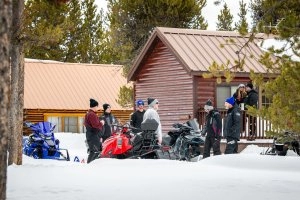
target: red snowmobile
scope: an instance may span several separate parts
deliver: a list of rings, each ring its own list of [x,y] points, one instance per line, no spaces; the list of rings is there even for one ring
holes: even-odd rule
[[[102,150],[99,158],[116,158],[123,159],[128,158],[163,159],[175,159],[171,152],[169,150],[169,146],[161,146],[157,144],[157,141],[155,131],[158,127],[158,123],[153,119],[147,121],[141,125],[141,132],[137,133],[133,133],[131,129],[135,129],[128,124],[126,124],[121,126],[117,125],[113,125],[118,128],[112,135],[112,136],[105,140],[102,145]]]

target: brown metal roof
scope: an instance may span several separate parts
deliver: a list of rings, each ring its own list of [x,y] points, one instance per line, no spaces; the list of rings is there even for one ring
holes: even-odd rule
[[[85,109],[89,108],[89,98],[95,98],[101,107],[103,103],[108,103],[112,106],[112,110],[124,110],[116,101],[120,87],[127,84],[126,78],[122,74],[122,65],[116,65],[94,64],[72,63],[65,63],[54,61],[50,61],[29,59],[25,59],[25,76],[24,99],[24,108],[29,109]]]
[[[128,80],[134,80],[138,69],[145,55],[149,52],[151,52],[151,47],[157,40],[161,40],[174,54],[180,61],[188,72],[191,73],[207,72],[209,67],[214,61],[218,64],[226,64],[229,59],[230,67],[235,65],[234,61],[238,59],[236,52],[247,42],[249,36],[241,36],[238,32],[222,31],[213,31],[189,29],[169,28],[157,27],[136,59],[128,75]],[[240,55],[247,54],[243,72],[249,72],[251,68],[255,73],[266,73],[265,67],[257,61],[259,57],[263,52],[255,43],[251,42],[248,44],[249,48],[245,48]],[[228,41],[232,40],[236,41],[234,44]],[[261,34],[262,37],[255,39],[263,39],[263,35]],[[253,58],[250,58],[252,53]],[[225,46],[222,49],[221,46]],[[248,76],[247,73],[244,75]]]

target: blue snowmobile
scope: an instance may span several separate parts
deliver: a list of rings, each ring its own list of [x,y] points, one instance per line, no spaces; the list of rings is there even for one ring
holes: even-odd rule
[[[68,150],[66,149],[59,148],[59,140],[54,137],[54,135],[53,131],[55,127],[56,126],[49,122],[44,122],[30,123],[26,122],[25,125],[33,131],[33,133],[29,135],[29,137],[24,141],[23,148],[23,154],[32,157],[36,159],[50,159],[63,160],[70,161]]]

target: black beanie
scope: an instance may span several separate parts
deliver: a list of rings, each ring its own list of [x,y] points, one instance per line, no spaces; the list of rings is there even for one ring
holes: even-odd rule
[[[149,105],[156,99],[153,98],[148,98],[148,105]]]
[[[212,103],[210,99],[206,101],[208,102],[205,103],[205,105],[210,106],[212,106]]]
[[[90,108],[98,106],[98,102],[96,100],[92,99],[90,99]]]
[[[253,84],[251,83],[249,83],[245,86],[248,87],[251,89],[253,89]]]
[[[106,103],[102,105],[104,106],[103,107],[104,113],[106,111],[109,106],[110,108],[110,105]]]

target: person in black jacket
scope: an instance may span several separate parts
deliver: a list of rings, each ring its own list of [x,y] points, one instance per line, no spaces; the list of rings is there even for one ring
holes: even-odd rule
[[[102,142],[103,142],[112,135],[112,128],[113,130],[112,124],[117,124],[117,120],[116,119],[111,113],[111,106],[109,104],[105,103],[104,105],[103,103],[103,114],[100,118],[102,121],[103,119],[105,123],[104,126],[102,138]]]
[[[208,100],[205,105],[204,109],[207,113],[205,127],[202,132],[202,136],[206,134],[206,138],[205,140],[203,158],[210,157],[210,151],[212,147],[213,149],[213,154],[216,155],[221,155],[220,146],[222,123],[221,116],[218,110],[213,107],[211,100]]]
[[[144,104],[143,100],[138,100],[136,103],[137,109],[131,116],[131,118],[130,125],[134,127],[133,132],[136,133],[141,131],[141,124],[143,120],[144,112],[145,114]]]
[[[258,92],[253,89],[253,85],[252,83],[248,83],[246,86],[247,95],[244,101],[245,105],[245,109],[248,109],[249,106],[257,108],[258,98]],[[256,117],[254,116],[249,116],[249,136],[248,140],[255,140],[256,134]]]
[[[89,163],[98,157],[101,150],[101,144],[100,139],[104,123],[106,123],[102,120],[100,121],[96,113],[99,109],[97,100],[91,99],[90,100],[90,108],[86,114],[84,120],[84,124],[86,128],[86,140],[88,145],[89,151],[88,150],[89,153],[87,163]]]
[[[235,101],[234,97],[231,97],[226,99],[225,103],[225,107],[227,110],[227,115],[225,119],[224,126],[224,136],[226,139],[227,144],[226,145],[225,154],[239,153],[238,152],[238,142],[240,139],[241,118],[241,116],[240,108],[235,102]]]

